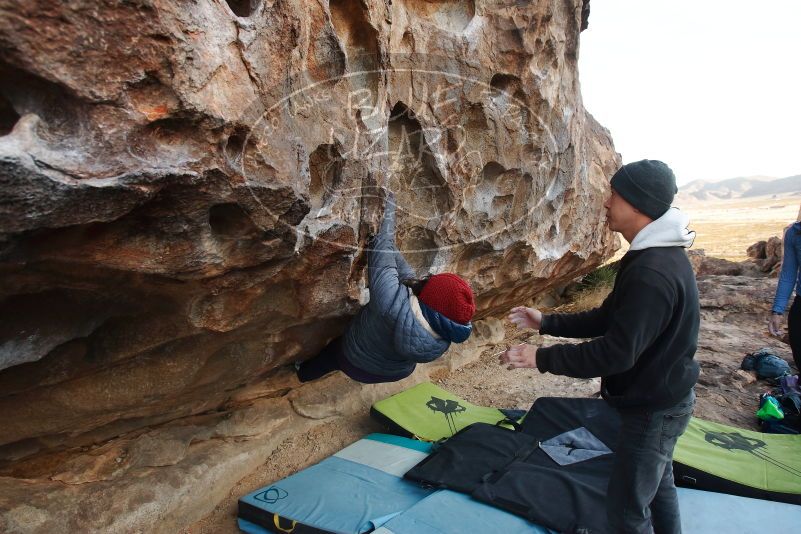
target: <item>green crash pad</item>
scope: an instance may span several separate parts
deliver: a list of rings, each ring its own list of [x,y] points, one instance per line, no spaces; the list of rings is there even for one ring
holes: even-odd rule
[[[693,418],[686,431],[680,438],[674,451],[674,476],[678,485],[796,504],[801,504],[801,435],[769,434],[737,428],[709,421]]]
[[[424,382],[374,404],[371,409],[371,416],[382,424],[392,433],[427,441],[435,441],[450,437],[463,428],[477,422],[496,424],[507,419],[504,413],[498,409],[474,405],[447,391],[429,382]]]

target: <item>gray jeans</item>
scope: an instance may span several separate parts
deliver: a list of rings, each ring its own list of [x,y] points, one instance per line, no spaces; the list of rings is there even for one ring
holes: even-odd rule
[[[695,394],[691,391],[687,397],[671,408],[657,411],[647,411],[621,410],[622,423],[607,494],[607,513],[610,526],[614,533],[646,534],[652,532],[656,534],[677,534],[681,532],[681,525],[677,494],[673,478],[672,459],[674,448],[679,437],[685,430],[691,417],[695,402]]]

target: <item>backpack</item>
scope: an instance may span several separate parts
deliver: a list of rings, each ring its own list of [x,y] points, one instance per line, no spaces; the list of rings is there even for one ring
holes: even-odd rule
[[[778,386],[782,395],[793,393],[797,395],[801,396],[801,387],[799,387],[799,375],[785,375],[780,378]]]
[[[757,414],[762,432],[777,434],[801,434],[801,396],[793,392],[783,395],[776,391],[774,395],[764,394],[760,395],[760,408]]]
[[[768,348],[763,348],[750,354],[746,355],[741,364],[741,368],[748,371],[752,370],[756,371],[757,378],[762,379],[778,379],[783,376],[790,374],[790,368],[788,363],[776,355]]]
[[[757,418],[761,421],[779,421],[785,418],[784,412],[778,399],[772,395],[765,393],[760,396],[759,408],[756,414]]]
[[[797,435],[801,433],[798,429],[787,424],[784,420],[780,421],[772,420],[760,420],[760,429],[763,433],[778,434],[784,434]]]
[[[784,423],[788,426],[800,432],[801,432],[801,395],[791,392],[784,395],[777,396],[777,398],[785,415]]]

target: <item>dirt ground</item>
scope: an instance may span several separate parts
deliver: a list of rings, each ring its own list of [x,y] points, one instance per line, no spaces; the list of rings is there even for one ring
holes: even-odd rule
[[[702,309],[702,326],[697,357],[703,370],[696,390],[698,401],[695,416],[740,427],[756,429],[755,413],[759,393],[770,389],[768,384],[739,369],[744,354],[764,346],[772,347],[783,357],[792,362],[788,346],[767,335],[763,319],[764,304],[752,313],[710,304],[708,309]],[[438,385],[476,404],[505,408],[528,409],[536,398],[543,396],[587,397],[599,395],[600,379],[576,379],[541,373],[535,370],[507,370],[498,364],[497,353],[515,343],[526,342],[534,344],[566,341],[521,331],[507,323],[505,342],[483,352],[478,360],[437,381]],[[305,434],[292,437],[284,442],[261,468],[240,481],[210,515],[185,530],[185,534],[226,533],[238,532],[236,525],[236,504],[239,497],[315,463],[371,432],[379,432],[383,429],[365,413],[330,422]],[[763,294],[775,281],[754,279],[756,295]],[[724,288],[727,278],[721,278],[721,283],[712,286]],[[773,295],[765,295],[766,301]]]

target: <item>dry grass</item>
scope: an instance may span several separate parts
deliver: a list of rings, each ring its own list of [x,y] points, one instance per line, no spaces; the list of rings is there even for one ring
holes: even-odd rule
[[[586,275],[577,286],[575,293],[569,296],[566,303],[556,308],[555,311],[559,313],[573,313],[590,310],[599,307],[612,290],[617,273],[617,269],[608,265],[605,265]]]
[[[756,224],[746,223],[724,223],[706,222],[693,224],[692,228],[698,233],[692,249],[704,249],[705,255],[734,261],[742,261],[747,259],[746,251],[749,246],[759,241],[774,236],[780,237],[783,229],[788,223],[786,220],[781,222]]]
[[[722,200],[699,203],[678,203],[679,207],[690,216],[691,223],[690,228],[696,231],[696,239],[692,249],[704,249],[707,255],[735,261],[741,261],[747,258],[746,249],[754,243],[775,236],[781,236],[783,229],[797,218],[799,206],[799,197],[795,196],[774,197],[759,197],[747,199]]]
[[[590,310],[599,307],[612,290],[612,285],[610,284],[578,292],[567,303],[556,308],[554,311],[558,313],[575,313]]]

